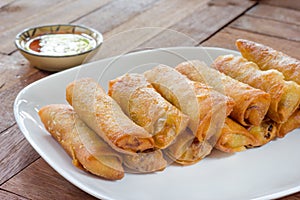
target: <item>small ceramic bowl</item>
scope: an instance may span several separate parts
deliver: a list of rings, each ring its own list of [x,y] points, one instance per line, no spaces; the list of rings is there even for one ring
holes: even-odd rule
[[[56,25],[48,25],[30,28],[24,30],[17,35],[15,40],[15,44],[25,58],[30,61],[31,65],[37,68],[48,71],[59,71],[82,64],[85,61],[92,57],[98,50],[103,41],[103,37],[101,33],[93,29],[79,25],[61,24]],[[85,41],[91,41],[93,45],[92,45],[87,48],[76,51],[71,51],[68,53],[52,52],[51,54],[51,49],[49,52],[45,51],[39,50],[42,44],[38,42],[38,48],[34,50],[30,48],[32,43],[33,44],[36,38],[48,38],[48,39],[45,43],[51,44],[54,40],[48,37],[54,35],[60,37],[64,35],[67,36],[85,37],[75,40],[78,41],[80,40]],[[61,39],[55,42],[54,42],[51,48],[56,50],[61,44],[65,43],[65,45],[71,44],[73,40],[65,40]],[[40,39],[38,39],[38,41],[43,41]]]

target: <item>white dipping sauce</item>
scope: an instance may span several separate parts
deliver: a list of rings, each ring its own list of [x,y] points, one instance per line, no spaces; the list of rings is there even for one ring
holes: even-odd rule
[[[25,44],[25,48],[30,51],[32,51],[35,53],[39,53],[40,55],[59,56],[64,56],[77,54],[88,51],[95,47],[96,47],[96,43],[95,39],[94,39],[88,35],[84,34],[48,34],[46,35],[42,35],[31,39]]]

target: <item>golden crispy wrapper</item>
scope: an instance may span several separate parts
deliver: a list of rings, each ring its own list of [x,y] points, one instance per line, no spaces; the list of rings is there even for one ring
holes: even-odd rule
[[[160,65],[144,73],[145,77],[160,94],[185,114],[189,116],[190,118],[188,126],[201,143],[202,142],[214,136],[216,141],[219,135],[222,126],[226,118],[232,110],[234,103],[232,99],[221,94],[222,93],[217,92],[207,85],[192,81],[178,72],[173,68],[164,65]]]
[[[154,148],[154,142],[152,136],[143,128],[137,125],[123,113],[122,109],[119,106],[111,97],[106,94],[99,84],[90,78],[85,78],[73,82],[67,86],[66,93],[66,99],[73,107],[76,112],[82,120],[111,146],[115,150],[122,153],[133,154],[137,152],[142,152]]]
[[[194,81],[205,83],[212,87],[219,92],[224,94],[232,98],[235,102],[232,112],[230,114],[231,117],[243,125],[259,125],[264,118],[269,108],[271,98],[269,94],[261,90],[252,87],[248,85],[234,79],[220,72],[215,69],[209,67],[203,62],[195,60],[184,62],[179,64],[175,69],[190,79]]]
[[[53,104],[41,108],[39,112],[40,118],[48,132],[54,137],[72,158],[75,166],[82,168],[94,174],[110,180],[117,180],[123,178],[124,174],[124,171],[122,167],[121,157],[108,145],[97,135],[83,123],[83,122],[69,105]]]
[[[139,153],[135,155],[128,155],[124,154],[123,157],[124,164],[126,167],[126,172],[133,173],[147,173],[157,171],[161,171],[165,169],[167,165],[167,161],[163,158],[163,155],[161,150],[154,150],[156,151]]]
[[[290,80],[300,84],[300,61],[272,48],[249,40],[240,39],[236,41],[236,45],[243,57],[250,61],[254,62],[258,65],[260,69],[264,70],[275,69],[279,71],[284,75],[286,80]]]
[[[134,122],[147,130],[153,137],[155,143],[155,147],[163,149],[169,146],[181,131],[185,129],[188,123],[189,117],[185,115],[178,109],[166,100],[153,88],[151,84],[147,82],[144,76],[140,74],[126,74],[118,78],[109,82],[109,95],[120,105],[123,110]]]
[[[279,137],[283,137],[288,133],[293,130],[300,127],[300,110],[298,110],[300,109],[296,110],[293,114],[285,123],[279,124],[279,126],[277,136]]]
[[[215,146],[216,149],[226,152],[230,152],[230,153],[234,152],[238,152],[246,150],[248,146],[249,147],[255,146],[257,142],[255,137],[251,134],[250,134],[248,130],[233,120],[229,118],[226,118],[226,120],[221,132],[221,135],[218,141]]]
[[[181,133],[180,133],[176,139],[175,143],[171,145],[171,146],[164,150],[164,154],[168,157],[168,162],[175,162],[181,165],[190,165],[194,164],[198,162],[208,155],[211,151],[213,147],[206,141],[200,142],[199,141],[193,134],[188,128]]]
[[[252,62],[248,61],[244,57],[229,55],[220,56],[216,59],[212,65],[212,67],[229,76],[235,79],[250,85],[251,86],[263,90],[271,95],[271,103],[268,112],[268,117],[278,123],[282,123],[287,121],[288,119],[298,107],[300,102],[300,86],[296,83],[292,81],[285,81],[284,77],[281,73],[276,70],[268,70],[264,71],[260,70],[256,64]]]

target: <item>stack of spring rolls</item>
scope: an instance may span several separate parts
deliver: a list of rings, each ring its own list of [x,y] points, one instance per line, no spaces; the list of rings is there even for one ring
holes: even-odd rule
[[[116,180],[124,178],[124,172],[135,173],[146,173],[164,170],[168,164],[175,163],[182,165],[188,165],[195,164],[211,153],[213,148],[226,152],[238,152],[254,147],[262,146],[277,137],[282,137],[292,130],[300,126],[300,113],[299,109],[300,97],[300,80],[297,74],[300,69],[299,61],[265,46],[247,40],[237,40],[237,46],[244,57],[228,55],[220,56],[213,62],[212,67],[208,67],[205,63],[197,60],[183,62],[174,68],[164,65],[159,65],[141,74],[129,73],[110,81],[107,94],[98,83],[90,78],[79,79],[69,84],[66,89],[66,99],[69,105],[55,104],[44,106],[39,111],[40,118],[46,129],[59,143],[70,156],[74,165],[93,174],[109,180]]]
[[[300,100],[300,61],[272,48],[249,40],[240,39],[236,41],[236,45],[243,56],[224,55],[217,58],[212,65],[213,68],[239,81],[270,94],[271,102],[267,113],[264,120],[267,120],[275,125],[277,129],[275,137],[284,137],[286,134],[300,126],[299,116],[300,116],[299,106]]]

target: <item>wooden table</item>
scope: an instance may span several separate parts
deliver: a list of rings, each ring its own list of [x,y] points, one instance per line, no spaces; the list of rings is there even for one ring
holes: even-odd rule
[[[146,0],[139,1],[121,0],[53,0],[49,1],[31,0],[0,0],[0,36],[1,40],[0,51],[0,99],[1,103],[0,120],[0,199],[94,199],[94,198],[72,185],[52,169],[35,151],[26,140],[20,131],[13,116],[13,102],[19,91],[29,84],[51,74],[34,68],[19,53],[13,43],[15,35],[23,29],[32,26],[44,24],[63,23],[81,24],[95,28],[104,34],[104,39],[111,38],[118,33],[137,28],[148,27],[154,27],[167,28],[187,35],[192,40],[184,40],[176,34],[168,34],[164,31],[159,31],[153,34],[145,34],[140,37],[127,35],[130,42],[119,43],[117,48],[105,52],[105,57],[119,54],[118,49],[129,50],[170,46],[212,46],[235,49],[234,42],[237,38],[246,38],[269,45],[299,59],[300,35],[300,0],[264,0],[260,1],[246,0]],[[300,199],[300,192],[283,198],[284,199]]]

